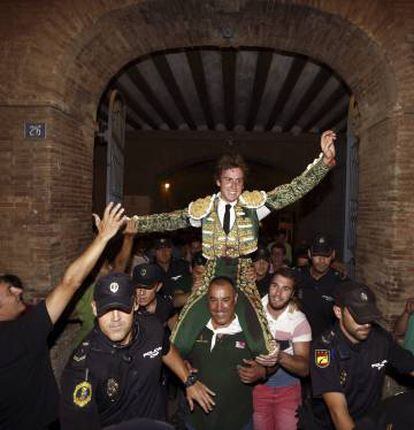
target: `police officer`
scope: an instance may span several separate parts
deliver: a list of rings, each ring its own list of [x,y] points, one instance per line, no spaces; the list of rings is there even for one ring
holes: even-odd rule
[[[133,316],[137,306],[135,302],[135,287],[129,277],[122,273],[112,273],[98,280],[94,292],[93,311],[97,318],[96,326],[75,351],[64,370],[62,379],[61,422],[62,430],[93,430],[137,417],[165,420],[165,407],[160,384],[160,375],[162,363],[167,365],[185,385],[187,397],[191,408],[195,399],[207,413],[213,406],[212,393],[202,383],[198,382],[194,374],[190,374],[175,347],[171,345],[162,325],[155,316]]]
[[[312,329],[312,334],[313,338],[317,337],[335,322],[335,318],[332,310],[334,301],[334,293],[343,279],[343,275],[330,267],[335,258],[335,251],[328,237],[321,234],[316,235],[308,252],[311,265],[297,268],[296,272],[298,276],[298,284],[297,295],[300,300],[302,310],[305,314]]]
[[[375,323],[380,317],[380,312],[376,306],[374,293],[367,286],[351,281],[345,281],[341,288],[337,290],[334,311],[337,322],[334,327],[326,332],[318,339],[313,342],[311,358],[311,378],[314,397],[322,397],[329,414],[317,409],[316,412],[321,428],[330,429],[352,430],[355,426],[355,422],[359,419],[378,403],[381,397],[382,388],[386,369],[390,367],[401,373],[407,373],[414,377],[414,357],[409,351],[405,350],[394,341],[389,333]]]
[[[181,290],[185,289],[183,283],[187,284],[190,277],[190,270],[188,262],[182,259],[173,259],[173,252],[171,240],[167,237],[160,237],[154,241],[154,263],[160,267],[162,275],[163,293],[173,297],[176,290]]]
[[[136,289],[136,299],[138,306],[138,313],[144,314],[145,313],[154,314],[159,320],[165,326],[174,313],[174,307],[170,296],[162,292],[162,281],[163,275],[159,265],[148,263],[150,264],[145,263],[135,266],[132,279]]]

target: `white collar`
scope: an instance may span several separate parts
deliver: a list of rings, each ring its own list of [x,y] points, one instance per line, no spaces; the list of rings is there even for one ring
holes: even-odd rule
[[[227,334],[231,335],[236,334],[242,332],[242,328],[241,326],[237,315],[235,315],[235,317],[231,323],[228,326],[216,329],[213,327],[211,317],[210,319],[206,325],[207,328],[213,332],[213,336],[212,336],[210,348],[210,352],[212,351],[216,343],[217,335],[220,334]]]
[[[231,202],[229,202],[225,200],[221,197],[221,193],[220,192],[217,194],[218,200],[219,198],[219,203],[222,204],[226,205],[229,204],[233,207],[237,204],[238,200],[237,198],[235,201]]]

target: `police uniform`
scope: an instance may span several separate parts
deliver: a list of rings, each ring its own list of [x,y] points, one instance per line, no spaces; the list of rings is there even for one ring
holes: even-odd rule
[[[335,292],[342,281],[342,274],[330,268],[326,274],[319,279],[314,279],[310,272],[310,267],[299,267],[294,270],[298,277],[297,295],[301,303],[301,309],[305,314],[312,329],[312,334],[315,339],[334,324],[335,318],[333,312],[333,308]]]
[[[142,316],[137,315],[134,327],[134,336],[132,341],[127,347],[112,343],[97,326],[73,354],[63,373],[62,383],[61,421],[63,430],[93,430],[136,417],[140,417],[165,420],[165,407],[160,384],[162,357],[169,352],[170,344],[161,324],[155,316],[149,315]]]
[[[176,290],[188,291],[188,285],[191,284],[191,276],[189,267],[189,263],[181,259],[179,260],[171,259],[167,272],[160,266],[159,266],[162,272],[162,280],[163,286],[162,291],[165,295],[172,296]]]
[[[358,421],[355,430],[407,430],[414,429],[414,408],[412,407],[414,404],[414,390],[403,393],[399,393],[382,401],[362,419]]]
[[[137,316],[134,320],[128,319],[128,333],[131,337],[127,344],[111,341],[109,337],[101,331],[98,323],[74,353],[65,368],[62,375],[61,420],[62,430],[93,430],[137,417],[157,419],[165,419],[165,403],[163,399],[160,381],[163,355],[169,354],[170,346],[169,340],[160,321],[153,315]],[[111,311],[122,311],[132,317],[133,307],[135,300],[135,287],[131,279],[125,273],[111,273],[98,280],[94,292],[94,297],[98,319]],[[109,314],[110,322],[117,314]]]
[[[163,275],[165,272],[155,263],[145,263],[135,266],[132,277],[132,281],[136,288],[145,289],[150,289],[155,288],[156,284],[163,282]],[[154,315],[157,316],[161,323],[166,326],[168,321],[173,315],[175,311],[171,297],[165,293],[163,287],[155,296],[156,304]],[[137,312],[143,315],[149,313],[145,310],[140,308]]]
[[[345,309],[358,325],[371,324],[371,330],[366,339],[352,342],[347,336],[346,325],[342,328],[338,323],[314,342],[312,346],[310,371],[313,391],[313,395],[320,398],[323,394],[332,392],[343,393],[346,399],[349,413],[355,421],[359,419],[378,403],[381,398],[382,390],[386,369],[391,368],[400,373],[408,373],[414,371],[414,356],[408,351],[399,346],[388,332],[373,322],[380,317],[380,312],[376,306],[374,294],[368,287],[348,280],[337,293],[334,301],[341,309]],[[326,412],[320,411],[319,418],[324,422],[325,428],[333,428],[326,408]]]
[[[345,395],[350,415],[356,420],[364,415],[370,408],[375,406],[381,398],[383,383],[386,369],[390,367],[401,373],[408,373],[414,370],[414,356],[409,352],[401,347],[394,341],[389,333],[379,326],[373,326],[369,337],[364,341],[354,344],[344,335],[337,324],[334,328],[325,333],[312,344],[311,366],[310,371],[314,397],[319,397],[328,392],[339,392]]]

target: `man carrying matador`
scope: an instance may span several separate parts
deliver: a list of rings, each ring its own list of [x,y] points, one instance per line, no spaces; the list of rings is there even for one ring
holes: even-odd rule
[[[278,210],[295,202],[316,186],[335,164],[335,148],[334,143],[336,136],[333,131],[325,131],[322,135],[320,141],[322,153],[304,172],[290,183],[279,186],[269,192],[259,191],[244,191],[244,182],[247,166],[239,154],[225,155],[217,162],[216,183],[220,192],[191,202],[187,208],[167,213],[144,216],[134,216],[139,233],[170,231],[191,226],[202,228],[202,252],[207,261],[202,286],[192,293],[182,311],[172,335],[172,341],[184,355],[190,352],[200,332],[210,318],[207,306],[207,288],[211,280],[217,276],[226,276],[234,280],[238,291],[237,306],[236,310],[240,325],[246,337],[250,350],[256,355],[264,355],[274,351],[275,344],[269,331],[258,291],[255,284],[247,274],[252,264],[249,256],[257,249],[259,228],[259,222],[274,210]]]

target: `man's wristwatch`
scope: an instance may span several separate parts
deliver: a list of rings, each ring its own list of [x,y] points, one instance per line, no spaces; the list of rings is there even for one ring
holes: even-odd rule
[[[187,379],[184,383],[184,387],[187,388],[191,387],[192,386],[198,381],[198,377],[196,373],[190,373]]]

